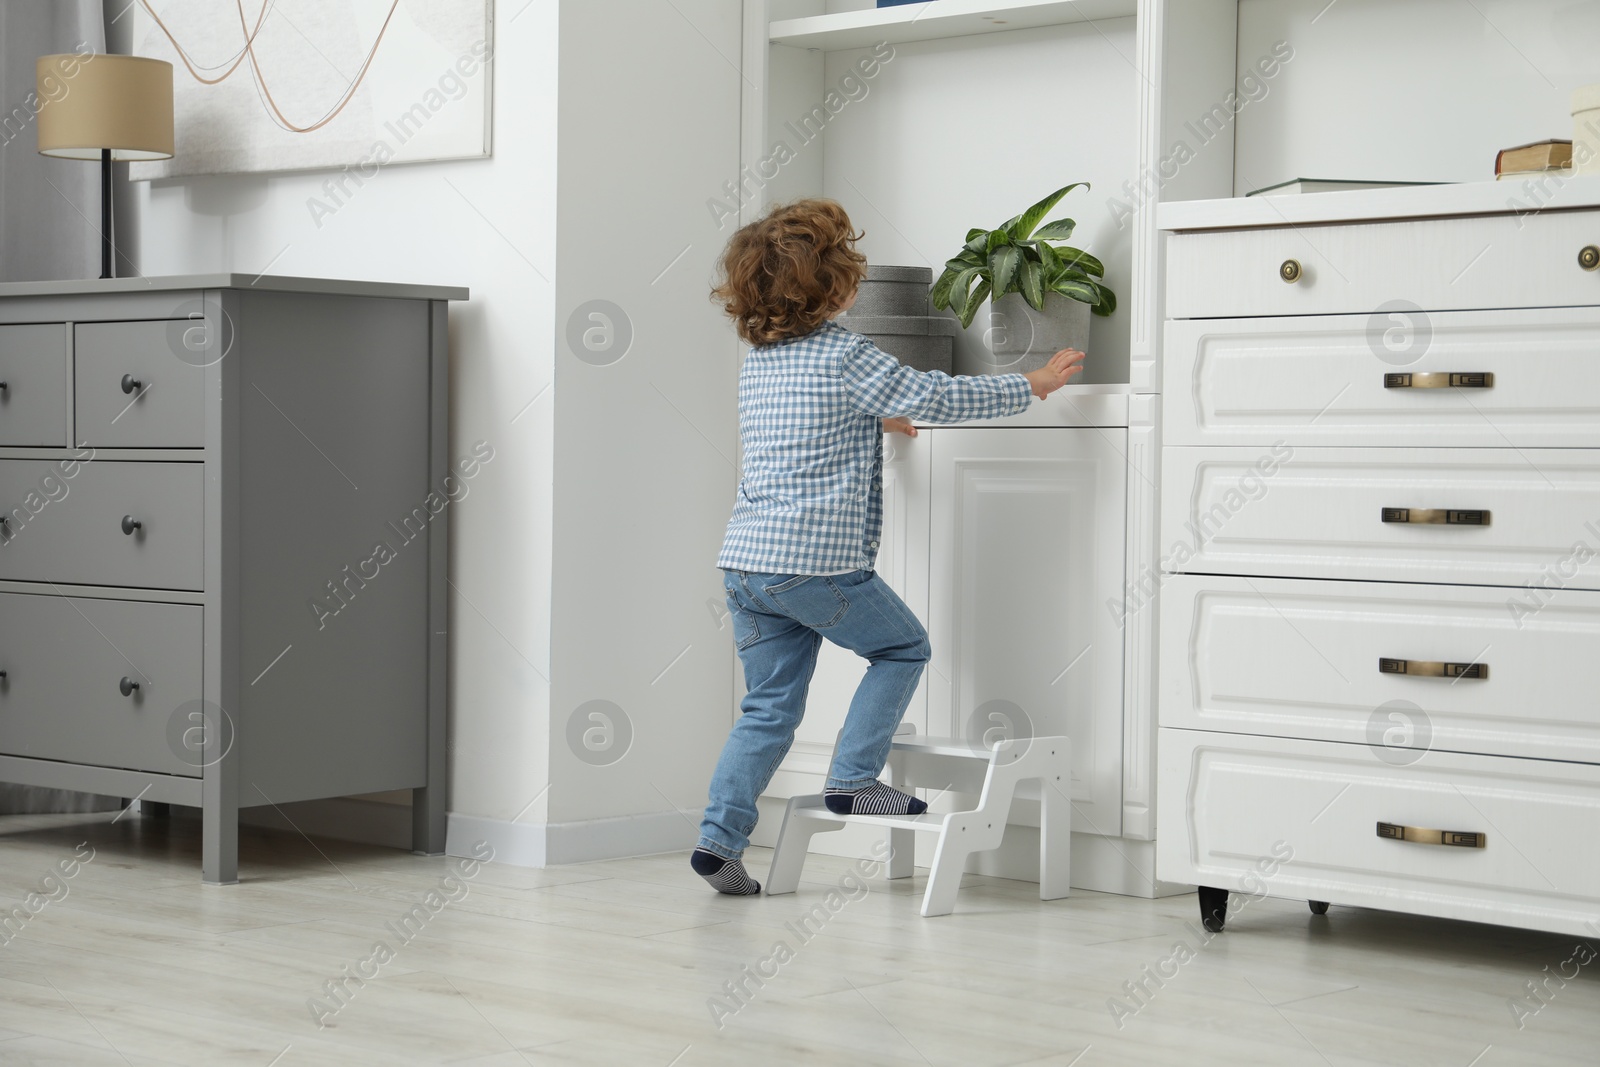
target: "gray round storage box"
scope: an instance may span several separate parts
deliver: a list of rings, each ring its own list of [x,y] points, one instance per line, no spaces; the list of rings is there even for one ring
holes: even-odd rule
[[[927,316],[859,316],[852,312],[838,319],[839,325],[868,337],[882,350],[898,359],[901,363],[921,371],[937,370],[948,374],[954,371],[954,331],[960,325],[952,320]]]
[[[932,269],[924,267],[881,265],[868,265],[866,278],[860,286],[856,302],[849,314],[862,317],[905,316],[925,317],[929,314],[930,302],[929,294],[933,279]]]
[[[951,374],[953,365],[955,320],[931,316],[930,289],[934,273],[930,268],[892,265],[869,265],[852,310],[838,319],[840,325],[868,337],[885,352],[893,356],[903,364],[922,371],[935,370]]]

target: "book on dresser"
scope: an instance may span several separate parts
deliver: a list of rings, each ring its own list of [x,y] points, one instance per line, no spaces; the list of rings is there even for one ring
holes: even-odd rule
[[[1242,200],[1162,204],[1166,248],[1159,535],[1157,877],[1201,887],[1202,919],[1220,930],[1229,892],[1304,899],[1321,915],[1331,903],[1575,934],[1600,934],[1600,851],[1570,844],[1589,835],[1600,803],[1600,717],[1587,671],[1600,637],[1600,296],[1600,182],[1569,182],[1537,210],[1521,210],[1496,183],[1354,193],[1336,210],[1307,198],[1278,208]]]

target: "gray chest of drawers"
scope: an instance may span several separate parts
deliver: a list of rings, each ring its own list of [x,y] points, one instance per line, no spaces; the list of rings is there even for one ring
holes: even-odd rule
[[[413,789],[414,848],[442,853],[445,837],[448,498],[447,301],[468,296],[462,289],[306,279],[215,275],[0,286],[0,780],[194,806],[203,812],[202,877],[211,884],[236,882],[238,809],[385,790]]]

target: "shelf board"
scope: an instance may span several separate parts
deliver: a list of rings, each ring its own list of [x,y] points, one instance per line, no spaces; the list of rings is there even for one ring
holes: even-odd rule
[[[869,47],[885,41],[894,44],[1134,16],[1137,9],[1137,0],[936,0],[932,2],[863,10],[771,22],[769,32],[770,43],[827,51]]]

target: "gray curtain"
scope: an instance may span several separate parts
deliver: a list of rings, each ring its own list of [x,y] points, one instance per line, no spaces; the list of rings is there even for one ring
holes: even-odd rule
[[[101,0],[0,0],[0,281],[77,279],[99,277],[99,167],[92,163],[38,156],[34,119],[41,102],[35,92],[35,61],[40,55],[75,52],[82,46],[95,52],[105,52],[105,22]]]
[[[93,164],[39,157],[33,121],[40,104],[34,92],[36,58],[40,55],[78,51],[81,44],[96,52],[104,51],[105,37],[101,0],[0,0],[0,281],[68,279],[99,276],[99,168]],[[97,811],[117,808],[117,800],[72,792],[0,783],[0,814]]]

